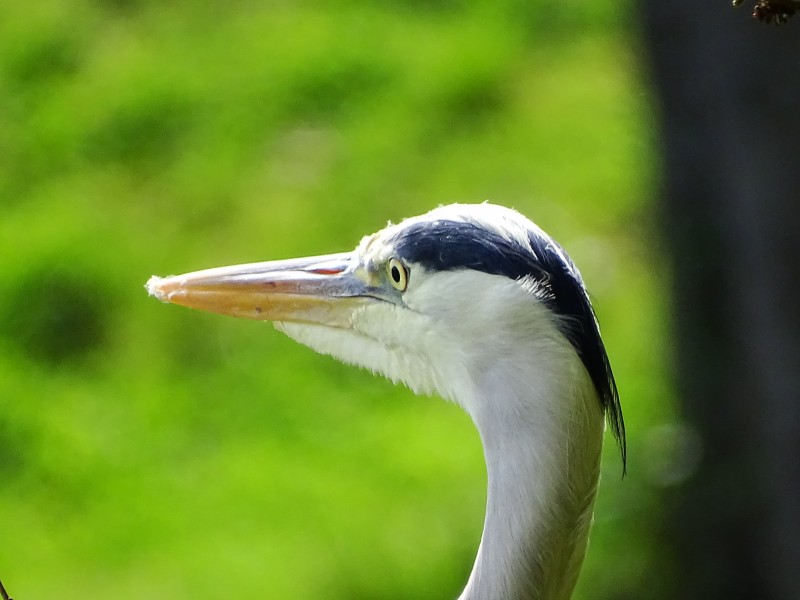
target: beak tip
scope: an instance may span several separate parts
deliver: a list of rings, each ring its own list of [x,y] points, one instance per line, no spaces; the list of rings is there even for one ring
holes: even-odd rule
[[[162,288],[163,278],[153,275],[148,280],[145,287],[149,295],[154,297],[163,302],[168,302],[168,295]]]

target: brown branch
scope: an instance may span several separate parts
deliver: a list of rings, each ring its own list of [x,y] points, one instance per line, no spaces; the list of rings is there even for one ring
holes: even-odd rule
[[[752,16],[763,23],[772,24],[784,24],[798,11],[800,11],[800,0],[757,0],[753,10]],[[746,0],[732,0],[733,6],[740,6]]]

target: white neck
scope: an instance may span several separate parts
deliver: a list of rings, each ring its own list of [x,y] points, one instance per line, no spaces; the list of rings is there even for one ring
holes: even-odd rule
[[[469,582],[459,600],[566,600],[570,597],[582,564],[587,543],[598,479],[603,426],[603,417],[591,383],[575,353],[566,347],[560,357],[565,362],[563,382],[579,381],[572,386],[535,376],[538,368],[552,376],[552,367],[528,362],[525,375],[515,374],[515,364],[498,366],[479,381],[480,398],[472,398],[465,403],[480,433],[484,448],[488,477],[487,506],[482,540]]]
[[[417,286],[406,294],[407,311],[382,303],[354,315],[353,331],[294,324],[279,325],[287,334],[313,348],[402,381],[419,393],[434,392],[461,405],[472,417],[482,438],[488,474],[488,497],[483,536],[472,573],[460,600],[566,600],[572,592],[585,553],[598,479],[604,417],[593,384],[575,350],[558,328],[553,316],[524,283],[473,271],[442,272],[426,277],[416,269]]]

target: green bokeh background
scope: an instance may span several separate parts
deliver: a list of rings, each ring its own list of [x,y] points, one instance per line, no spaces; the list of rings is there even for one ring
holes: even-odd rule
[[[482,527],[485,476],[479,440],[468,418],[455,406],[411,392],[298,346],[265,324],[229,319],[158,304],[142,288],[148,277],[219,265],[348,250],[365,234],[443,203],[491,200],[520,209],[561,241],[582,269],[595,302],[620,388],[629,432],[629,475],[623,482],[619,457],[608,435],[595,528],[576,599],[643,597],[649,575],[664,562],[657,541],[662,489],[680,477],[680,461],[669,454],[674,412],[667,360],[666,272],[655,235],[655,155],[647,84],[628,3],[611,0],[553,2],[513,0],[286,1],[4,0],[0,5],[0,577],[17,600],[134,598],[455,599],[469,572]]]

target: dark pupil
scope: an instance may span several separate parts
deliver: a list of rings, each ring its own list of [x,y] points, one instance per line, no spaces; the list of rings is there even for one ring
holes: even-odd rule
[[[401,279],[400,272],[397,266],[392,266],[391,269],[391,275],[393,280],[397,283],[399,283]]]

